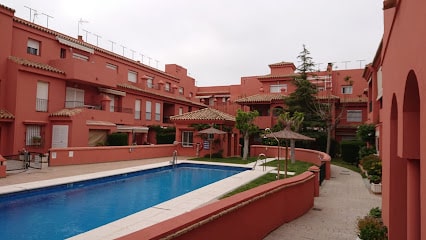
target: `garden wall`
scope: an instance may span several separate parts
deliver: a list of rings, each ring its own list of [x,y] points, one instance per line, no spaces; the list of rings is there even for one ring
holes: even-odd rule
[[[323,152],[315,150],[299,148],[295,148],[295,158],[298,160],[312,163],[320,167],[323,161],[325,165],[326,176],[325,174],[325,179],[328,180],[331,178],[331,167],[330,165],[331,157],[327,154]],[[258,156],[262,153],[269,157],[277,157],[278,152],[277,146],[254,145],[250,145],[250,156]],[[286,153],[286,147],[280,147],[279,150],[280,159],[285,159]],[[290,146],[288,149],[288,158],[290,158]]]
[[[155,158],[164,157],[168,157],[172,158],[173,151],[176,150],[176,145],[171,144],[149,145],[125,146],[115,146],[93,147],[79,147],[63,148],[49,149],[49,166],[58,166],[80,164],[86,164],[108,162]]]
[[[288,179],[278,180],[232,196],[212,203],[194,210],[120,238],[121,240],[143,239],[243,239],[247,240],[262,239],[272,231],[287,222],[289,222],[303,215],[313,207],[314,201],[314,190],[315,184],[318,184],[318,179],[312,172],[306,172]]]

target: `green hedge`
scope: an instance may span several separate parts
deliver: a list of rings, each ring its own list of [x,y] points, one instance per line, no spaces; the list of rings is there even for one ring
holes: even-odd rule
[[[353,165],[358,165],[359,157],[359,151],[360,147],[362,144],[362,142],[358,141],[343,141],[340,143],[341,149],[342,160],[348,163],[355,164]]]
[[[107,136],[107,145],[110,146],[124,146],[128,145],[128,135],[125,133],[113,133]]]

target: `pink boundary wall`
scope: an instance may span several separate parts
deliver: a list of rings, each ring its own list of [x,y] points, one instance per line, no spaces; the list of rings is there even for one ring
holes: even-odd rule
[[[319,167],[323,161],[325,163],[326,173],[325,179],[330,181],[331,175],[331,158],[328,154],[316,150],[297,148],[295,148],[295,153],[296,159],[306,162],[312,163]],[[277,157],[278,151],[277,146],[254,145],[250,145],[250,156],[258,156],[262,153],[269,157]],[[280,147],[280,159],[285,160],[285,153],[286,147]],[[287,151],[289,151],[288,155],[290,158],[290,146]]]
[[[108,162],[154,158],[163,157],[168,157],[172,158],[173,151],[176,150],[177,146],[172,144],[164,144],[160,145],[148,145],[126,146],[91,147],[78,147],[64,148],[50,149],[49,166],[59,166],[81,164],[86,164]]]
[[[315,184],[318,184],[318,179],[314,173],[306,172],[297,176],[272,182],[212,203],[202,207],[149,227],[135,232],[123,237],[118,238],[123,240],[140,239],[241,239],[249,240],[253,239],[262,239],[269,233],[286,222],[289,222],[303,215],[313,207],[314,201]]]

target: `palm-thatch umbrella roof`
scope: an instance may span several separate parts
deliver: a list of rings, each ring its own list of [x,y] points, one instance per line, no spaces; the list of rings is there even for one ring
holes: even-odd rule
[[[270,138],[286,139],[291,140],[304,140],[315,141],[315,138],[312,138],[287,129],[283,129],[283,130],[277,132],[273,132],[265,135],[265,137]]]
[[[225,134],[227,133],[223,131],[215,128],[214,127],[210,127],[210,128],[205,129],[198,132],[198,133],[203,134]]]

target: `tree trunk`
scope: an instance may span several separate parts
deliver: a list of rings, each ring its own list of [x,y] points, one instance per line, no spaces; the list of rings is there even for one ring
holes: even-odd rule
[[[328,124],[327,122],[327,137],[326,152],[328,154],[330,154],[331,142],[331,124]]]
[[[243,155],[243,160],[247,160],[248,156],[248,152],[249,140],[249,134],[247,131],[244,135],[244,140]]]
[[[290,141],[290,147],[291,151],[290,153],[291,163],[295,163],[295,141],[296,140],[292,139]]]

